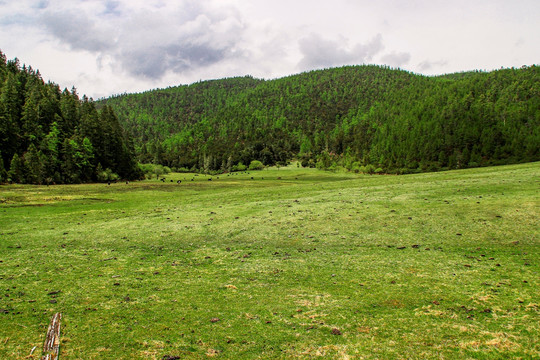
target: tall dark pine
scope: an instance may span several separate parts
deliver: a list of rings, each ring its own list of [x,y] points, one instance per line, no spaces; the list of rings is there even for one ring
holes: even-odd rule
[[[127,179],[136,179],[141,177],[140,171],[130,149],[130,144],[125,136],[112,109],[108,108],[99,113],[96,109],[94,102],[85,97],[80,100],[75,89],[61,91],[57,84],[44,82],[39,74],[30,67],[20,66],[17,60],[8,61],[0,51],[0,182],[30,183],[34,184],[53,183],[74,183],[98,180],[98,166]]]

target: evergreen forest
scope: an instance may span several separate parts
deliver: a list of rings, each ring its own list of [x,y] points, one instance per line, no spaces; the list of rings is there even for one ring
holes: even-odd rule
[[[143,175],[134,156],[134,147],[120,125],[117,117],[109,106],[101,106],[99,112],[93,101],[85,96],[80,99],[75,88],[70,91],[50,82],[45,83],[38,72],[29,67],[20,65],[17,59],[7,61],[5,55],[0,51],[0,182],[43,184],[76,183],[96,181],[108,181],[120,179],[139,179]]]
[[[216,173],[245,169],[249,163],[283,166],[297,158],[304,167],[371,173],[409,173],[506,164],[540,160],[540,83],[538,67],[534,65],[488,72],[477,71],[430,77],[376,65],[350,66],[308,72],[273,80],[261,80],[249,76],[207,81],[133,94],[118,95],[95,102],[85,96],[80,99],[75,88],[61,90],[57,84],[44,82],[39,73],[16,60],[8,60],[0,51],[0,182],[44,184],[140,179],[143,173],[138,163],[168,166],[174,170]]]
[[[357,172],[408,173],[515,163],[540,160],[540,83],[538,66],[530,66],[486,72],[477,71],[437,76],[425,76],[381,66],[365,65],[318,70],[273,80],[259,80],[248,76],[208,81],[133,94],[123,94],[100,100],[97,106],[110,107],[116,113],[121,124],[132,139],[139,162],[159,164],[182,170],[213,172],[230,171],[256,160],[266,165],[283,165],[292,159],[299,159],[304,166],[332,169],[344,168]]]

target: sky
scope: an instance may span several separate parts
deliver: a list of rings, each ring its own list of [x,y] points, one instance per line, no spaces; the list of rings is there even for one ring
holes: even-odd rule
[[[540,63],[540,1],[532,0],[224,0],[0,0],[0,49],[8,59],[18,58],[20,62],[39,70],[45,81],[52,81],[64,88],[76,87],[79,93],[96,99],[126,92],[137,92],[219,78],[250,75],[258,78],[271,79],[316,69],[359,64],[380,64],[428,75],[474,70],[489,70]]]

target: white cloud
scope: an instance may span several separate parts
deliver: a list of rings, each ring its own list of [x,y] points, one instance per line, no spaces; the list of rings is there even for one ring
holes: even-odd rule
[[[411,54],[407,52],[391,52],[391,53],[383,55],[380,60],[384,63],[382,64],[388,65],[392,67],[397,68],[401,67],[407,64],[411,58]]]
[[[203,79],[249,74],[259,77],[272,78],[310,69],[361,63],[382,63],[414,71],[433,74],[475,69],[487,69],[537,63],[540,58],[538,43],[540,2],[533,0],[485,0],[471,1],[413,0],[407,2],[392,0],[371,1],[363,0],[308,1],[266,0],[30,0],[0,1],[0,49],[10,58],[19,57],[21,61],[39,69],[44,76],[69,88],[74,85],[82,92],[94,97],[191,82]]]
[[[369,62],[383,49],[382,37],[379,33],[370,41],[365,44],[356,44],[351,47],[347,46],[348,40],[344,38],[337,40],[330,40],[316,34],[312,34],[307,37],[299,40],[299,47],[303,57],[298,66],[303,70],[353,64],[361,64]]]

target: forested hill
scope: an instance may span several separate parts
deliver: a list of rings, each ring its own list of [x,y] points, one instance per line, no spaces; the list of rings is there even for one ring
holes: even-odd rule
[[[304,73],[279,79],[266,81],[245,77],[201,82],[190,85],[112,97],[99,103],[113,108],[126,130],[133,138],[140,161],[207,171],[229,170],[238,163],[248,164],[257,159],[267,165],[285,162],[294,158],[300,158],[304,166],[331,168],[342,166],[355,171],[375,170],[399,173],[459,168],[540,160],[540,80],[538,66],[484,72],[475,72],[428,77],[377,66],[350,66]]]
[[[7,61],[4,54],[0,51],[0,183],[6,182],[42,184],[57,183],[76,183],[100,180],[127,179],[139,179],[142,174],[133,155],[133,146],[123,132],[116,116],[110,107],[104,106],[99,113],[93,102],[85,97],[79,99],[75,89],[61,91],[57,84],[44,82],[38,71],[34,71],[31,67],[20,66],[18,59]]]

